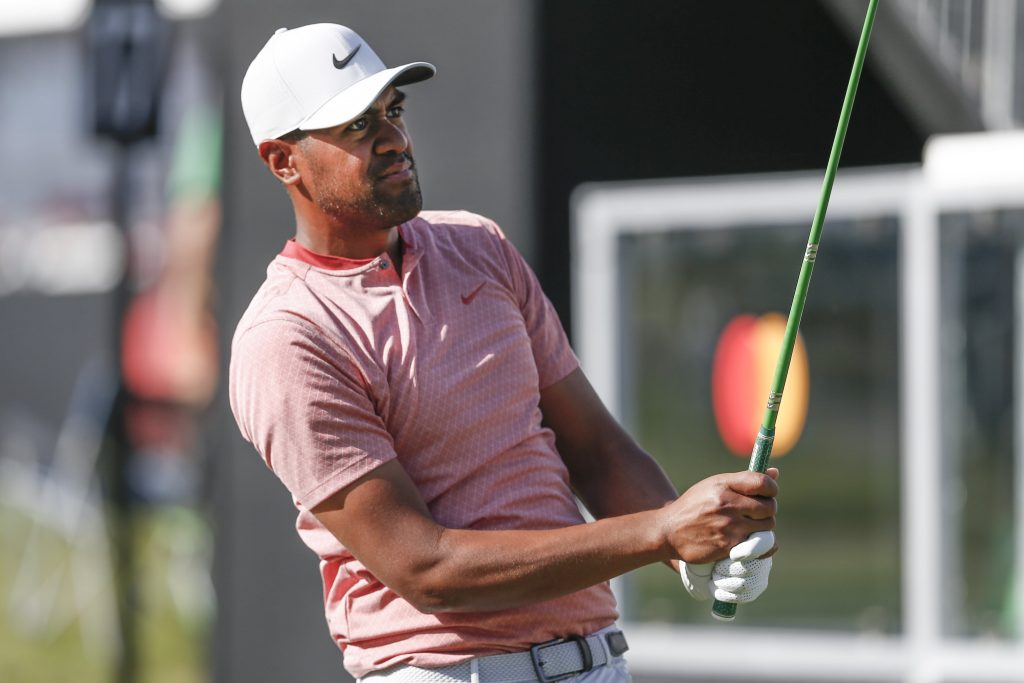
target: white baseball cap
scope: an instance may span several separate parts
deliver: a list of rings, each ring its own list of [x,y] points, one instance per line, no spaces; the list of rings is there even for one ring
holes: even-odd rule
[[[366,111],[387,87],[418,82],[432,77],[437,69],[427,62],[414,62],[389,69],[359,35],[345,26],[322,22],[293,29],[278,29],[250,64],[241,85],[241,103],[254,143],[276,138],[297,129],[312,130],[336,126],[354,119]]]

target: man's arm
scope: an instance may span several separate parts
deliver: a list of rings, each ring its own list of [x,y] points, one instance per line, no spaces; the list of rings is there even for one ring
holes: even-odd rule
[[[660,508],[555,530],[501,531],[448,529],[436,523],[408,475],[397,461],[389,461],[341,490],[311,511],[376,577],[423,612],[486,611],[516,607],[572,593],[649,563],[682,557],[690,561],[709,561],[727,556],[729,549],[754,532],[774,528],[775,481],[764,475],[747,472],[714,476],[694,486],[682,497]]]
[[[556,434],[556,445],[570,473],[572,485],[577,495],[595,518],[599,519],[661,508],[675,500],[679,494],[660,466],[636,442],[611,415],[590,384],[581,369],[577,368],[566,377],[541,391],[541,406],[544,424]],[[678,571],[676,557],[665,562]],[[771,468],[767,475],[777,480],[778,470]],[[690,543],[699,544],[702,539],[694,538]],[[691,557],[683,557],[686,561],[699,562]],[[774,510],[775,500],[767,501]],[[774,554],[775,548],[764,556]]]
[[[612,417],[581,370],[577,368],[566,377],[541,391],[540,405],[544,424],[555,432],[557,448],[570,473],[573,488],[593,516],[597,519],[659,508],[676,499],[679,494],[662,469]]]

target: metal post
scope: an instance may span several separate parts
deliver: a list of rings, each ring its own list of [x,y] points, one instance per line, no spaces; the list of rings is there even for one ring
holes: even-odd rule
[[[136,143],[153,138],[157,133],[157,122],[170,36],[168,24],[158,14],[152,0],[96,0],[86,28],[87,62],[93,87],[92,102],[94,131],[99,137],[112,139],[116,144],[113,156],[113,181],[111,189],[111,218],[127,244],[129,235],[133,149]],[[120,683],[133,683],[138,677],[134,525],[135,515],[127,468],[131,455],[125,427],[125,408],[128,398],[121,371],[123,325],[131,294],[130,271],[127,262],[114,292],[112,323],[112,364],[117,395],[106,429],[106,483],[112,518],[113,581],[116,599],[120,641],[114,680]]]
[[[1024,247],[1019,247],[1016,254],[1015,265],[1014,301],[1015,315],[1014,330],[1016,351],[1015,355],[1014,382],[1014,410],[1016,414],[1014,441],[1015,459],[1014,495],[1015,505],[1014,534],[1015,548],[1013,570],[1012,594],[1014,598],[1013,609],[1013,636],[1019,639],[1024,638]]]
[[[113,533],[113,575],[120,644],[115,679],[118,683],[133,683],[137,678],[137,645],[136,630],[137,596],[135,574],[135,548],[133,530],[135,515],[127,473],[131,455],[125,425],[125,407],[128,399],[121,371],[123,323],[131,296],[127,259],[126,266],[115,289],[112,322],[113,366],[118,389],[107,429],[108,472],[107,477],[109,496],[113,514],[111,526]],[[127,242],[132,161],[131,146],[118,147],[114,156],[114,181],[111,193],[111,216],[120,233]]]
[[[996,130],[1013,128],[1013,117],[1013,99],[1014,51],[1016,31],[1016,2],[994,2],[990,0],[985,7],[985,14],[982,63],[981,100],[982,118],[988,128]]]

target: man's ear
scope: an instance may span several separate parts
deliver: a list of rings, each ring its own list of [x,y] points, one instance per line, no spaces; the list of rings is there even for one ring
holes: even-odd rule
[[[300,174],[295,164],[293,150],[291,144],[282,140],[272,139],[262,141],[258,148],[259,155],[274,176],[285,185],[293,185],[299,182]]]

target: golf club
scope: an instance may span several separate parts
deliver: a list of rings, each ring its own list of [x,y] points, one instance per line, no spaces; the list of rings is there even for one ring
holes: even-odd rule
[[[776,421],[804,307],[829,200],[844,142],[875,16],[878,0],[870,0],[858,46],[836,133],[827,166],[820,197],[798,279],[762,423],[755,440],[748,470],[763,473],[767,468],[773,445]],[[737,604],[715,600],[712,607],[712,614],[717,620],[732,621],[737,613]]]

